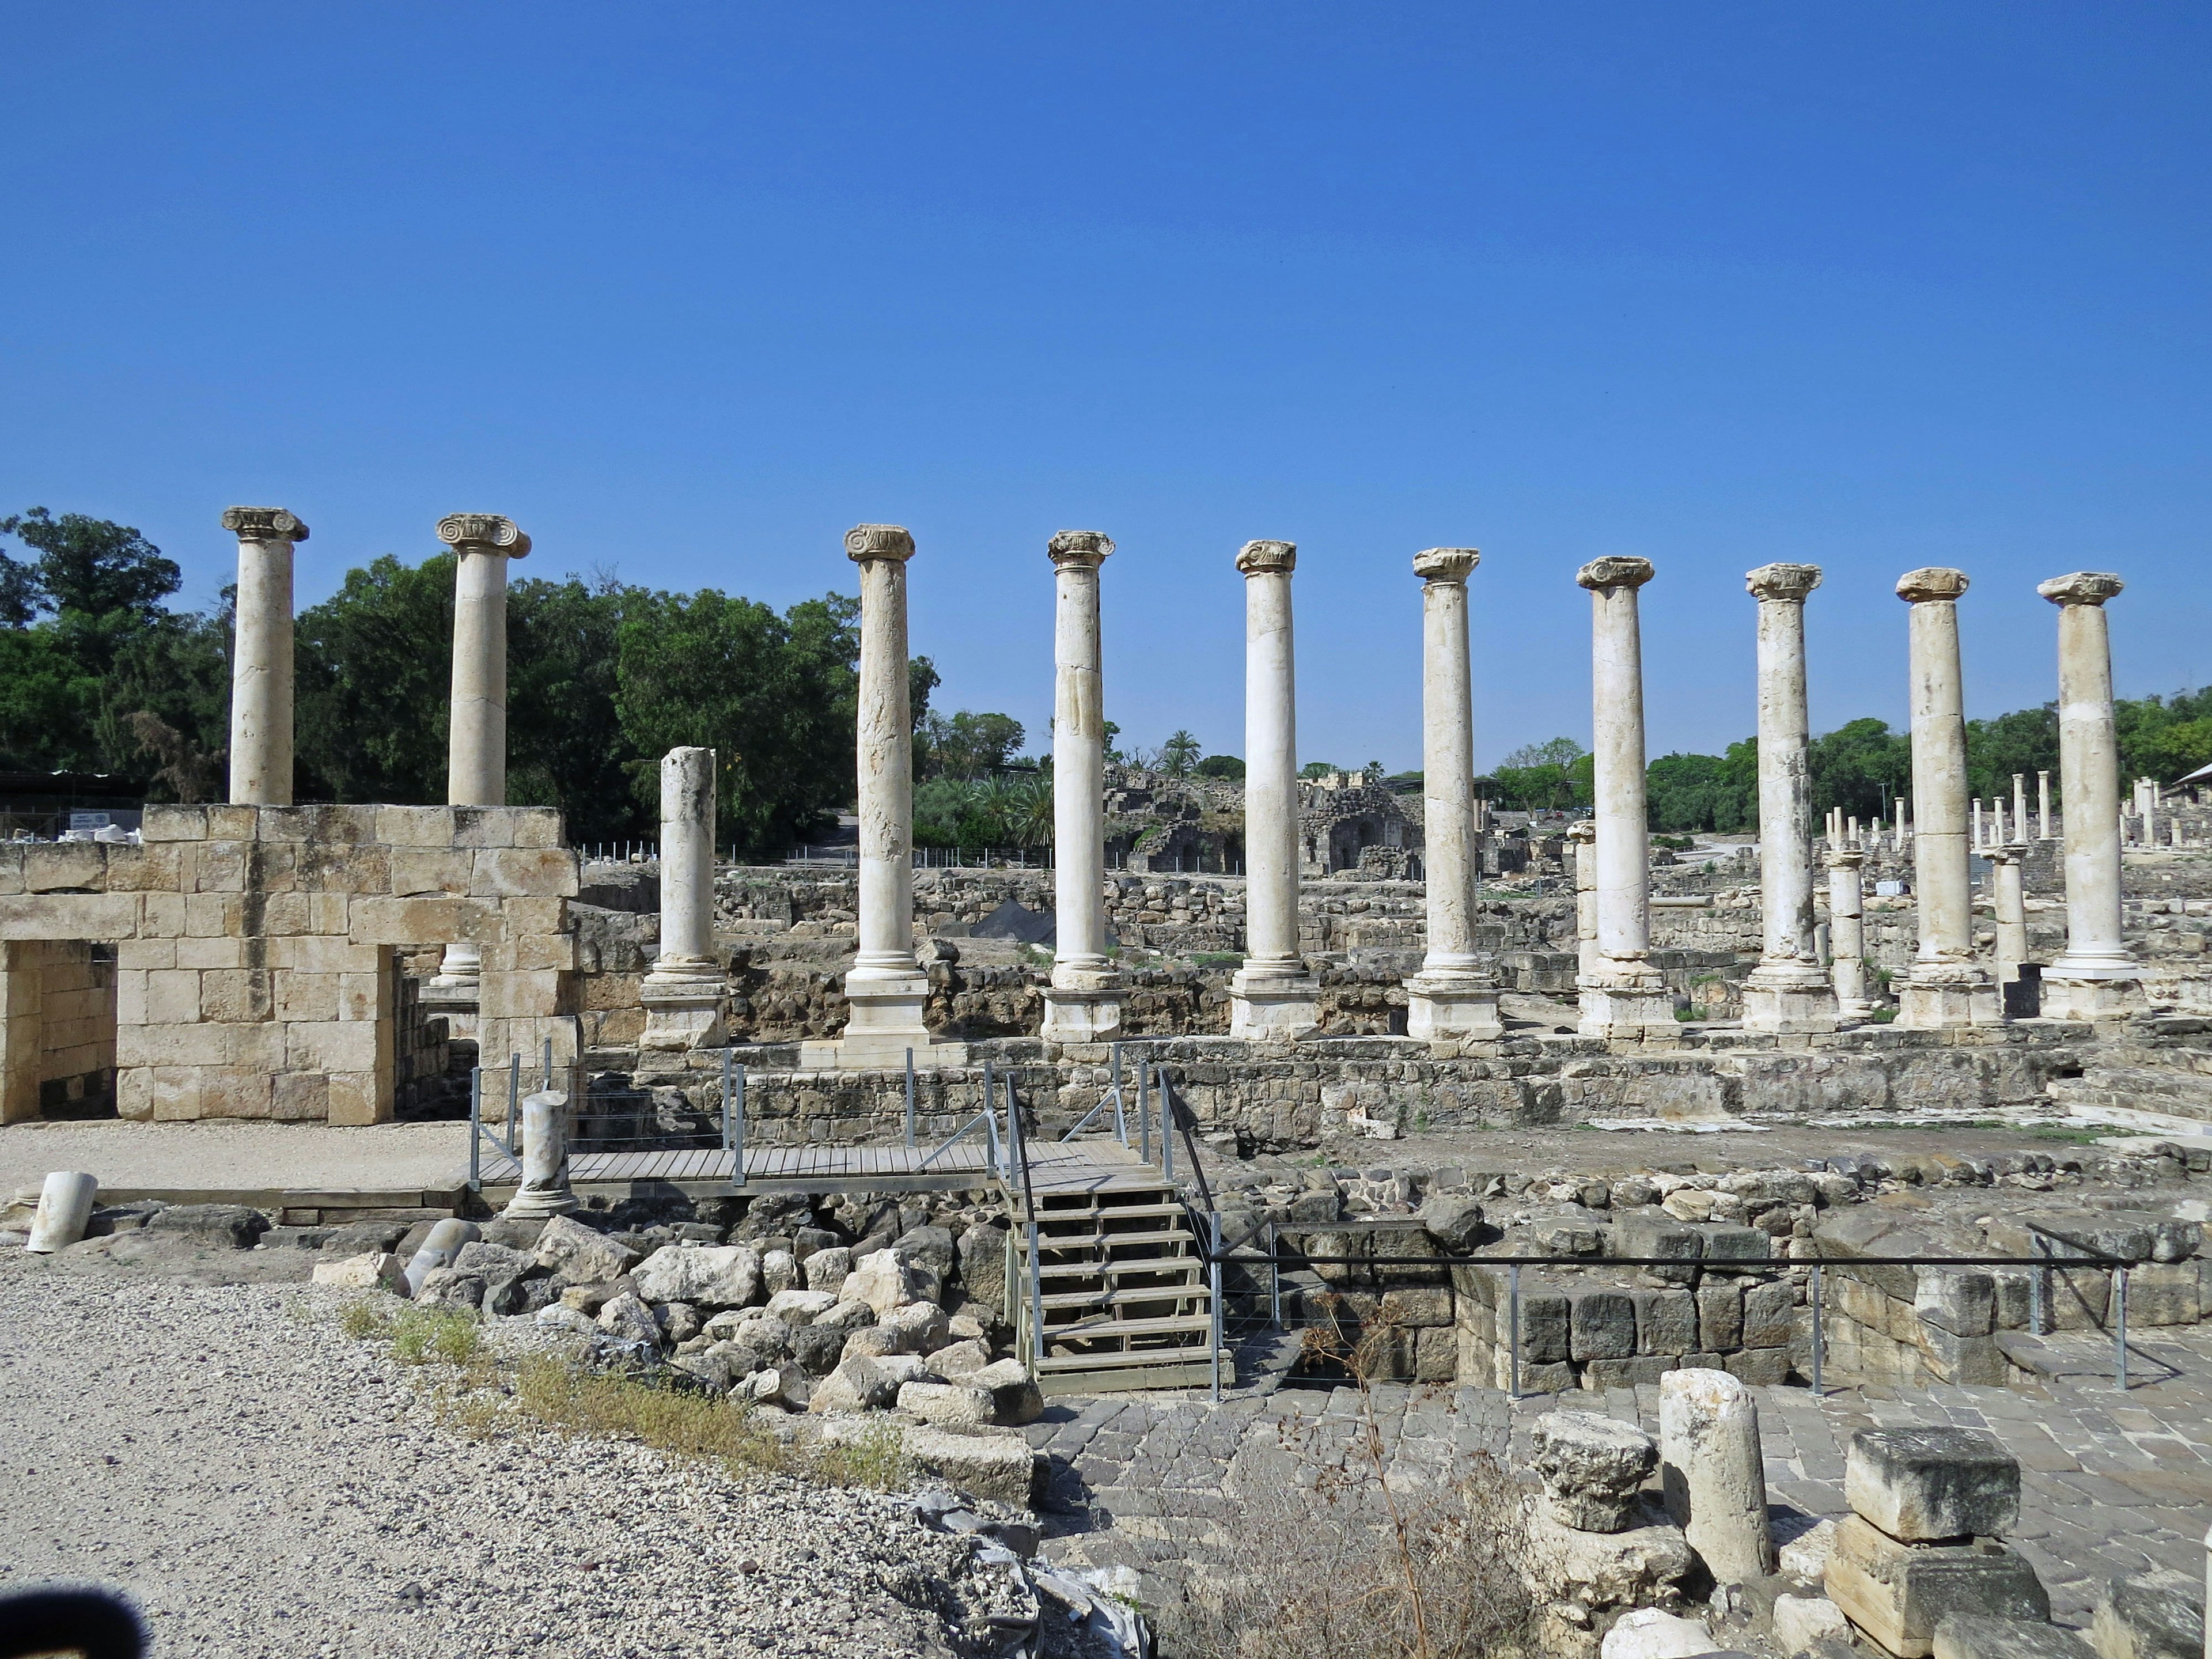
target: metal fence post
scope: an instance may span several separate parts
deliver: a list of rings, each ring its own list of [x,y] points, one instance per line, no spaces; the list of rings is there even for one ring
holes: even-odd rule
[[[1042,1359],[1045,1356],[1043,1314],[1042,1305],[1040,1251],[1040,1237],[1036,1220],[1032,1213],[1026,1224],[1030,1268],[1029,1273],[1036,1370],[1041,1373]]]
[[[1816,1398],[1823,1395],[1823,1373],[1825,1342],[1824,1322],[1824,1268],[1816,1263],[1811,1273],[1812,1330],[1811,1369],[1812,1389]]]
[[[2115,1270],[2113,1289],[2117,1304],[2115,1366],[2116,1389],[2124,1393],[2128,1389],[2128,1353],[2127,1327],[2129,1269],[2123,1266]]]
[[[915,1076],[913,1049],[909,1047],[905,1052],[904,1104],[904,1144],[908,1149],[915,1147]]]
[[[1271,1327],[1279,1332],[1282,1328],[1279,1237],[1276,1224],[1271,1220],[1266,1224],[1266,1236],[1270,1262],[1271,1287],[1270,1293],[1270,1315]]]
[[[732,1150],[732,1065],[733,1058],[732,1051],[726,1046],[722,1054],[721,1139],[723,1152],[727,1152]]]
[[[1516,1400],[1521,1398],[1521,1316],[1520,1268],[1517,1263],[1509,1266],[1510,1308],[1509,1312],[1510,1336],[1510,1354],[1509,1398]]]
[[[553,1040],[549,1037],[543,1042],[543,1088],[550,1091],[554,1079],[553,1048]]]
[[[2030,1271],[2030,1330],[2032,1334],[2040,1336],[2045,1334],[2049,1269],[2040,1265],[2033,1265]],[[2039,1236],[2033,1239],[2033,1254],[2039,1258],[2047,1255],[2047,1243]]]
[[[471,1067],[470,1077],[470,1109],[471,1123],[468,1184],[471,1191],[481,1191],[482,1071],[480,1067]]]
[[[519,1053],[511,1052],[508,1085],[507,1137],[510,1148],[515,1145],[520,1111],[520,1085],[521,1062]]]
[[[1164,1180],[1172,1184],[1175,1178],[1174,1164],[1174,1127],[1171,1095],[1164,1074],[1159,1079],[1157,1091],[1159,1101],[1161,1128],[1162,1168]]]
[[[1151,1064],[1148,1059],[1139,1058],[1137,1069],[1138,1112],[1140,1139],[1140,1160],[1148,1165],[1152,1161],[1152,1128],[1148,1089],[1148,1079]]]
[[[746,1177],[744,1159],[746,1070],[739,1064],[734,1069],[735,1103],[732,1129],[732,1176],[733,1183],[739,1186],[745,1184]]]
[[[1218,1209],[1210,1215],[1211,1248],[1209,1273],[1211,1325],[1210,1331],[1211,1396],[1217,1404],[1221,1399],[1221,1358],[1224,1334],[1222,1255],[1223,1243],[1222,1219]]]

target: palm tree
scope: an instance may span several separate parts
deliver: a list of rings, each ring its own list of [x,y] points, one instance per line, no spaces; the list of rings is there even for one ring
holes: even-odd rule
[[[1202,755],[1202,746],[1188,730],[1178,729],[1165,743],[1159,752],[1160,770],[1170,777],[1180,778],[1188,775]]]

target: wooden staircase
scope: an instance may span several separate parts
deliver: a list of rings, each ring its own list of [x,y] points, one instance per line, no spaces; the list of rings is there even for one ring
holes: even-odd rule
[[[1037,1241],[1034,1302],[1025,1215],[1018,1213],[1015,1234],[1024,1338],[1034,1305],[1041,1304],[1044,1354],[1036,1367],[1039,1387],[1047,1395],[1206,1386],[1212,1375],[1211,1291],[1208,1273],[1188,1215],[1173,1188],[1141,1166],[1099,1182],[1034,1192]]]

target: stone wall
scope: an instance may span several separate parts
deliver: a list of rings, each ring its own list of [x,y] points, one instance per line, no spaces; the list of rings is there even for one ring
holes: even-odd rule
[[[59,1116],[102,1115],[113,1103],[116,1048],[115,969],[112,952],[88,941],[68,939],[53,940],[19,939],[0,945],[0,1123],[44,1114]]]
[[[240,1117],[370,1123],[391,1117],[401,1068],[399,956],[424,947],[466,939],[480,945],[485,963],[477,1015],[485,1051],[537,1053],[550,1039],[559,1061],[576,1055],[575,939],[566,907],[577,885],[576,855],[562,847],[560,815],[551,810],[374,806],[258,807],[149,806],[139,844],[0,845],[0,935],[9,1054],[0,1064],[0,1121],[37,1114],[13,1052],[32,1019],[25,981],[44,957],[20,947],[94,941],[114,945],[116,1100],[123,1116],[144,1119]],[[410,1060],[421,1060],[424,1045],[410,1036]]]

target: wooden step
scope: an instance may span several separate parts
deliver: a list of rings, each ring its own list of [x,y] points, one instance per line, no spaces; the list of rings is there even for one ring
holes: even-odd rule
[[[1207,1314],[1194,1314],[1140,1319],[1115,1320],[1103,1318],[1094,1322],[1046,1328],[1045,1335],[1048,1352],[1053,1343],[1076,1340],[1089,1343],[1107,1340],[1211,1331],[1212,1322]]]
[[[1042,1279],[1146,1273],[1186,1273],[1205,1267],[1202,1260],[1194,1256],[1172,1255],[1155,1257],[1137,1257],[1109,1261],[1047,1262],[1039,1264],[1038,1276]]]
[[[1187,1230],[1173,1229],[1136,1233],[1096,1233],[1078,1237],[1058,1237],[1041,1235],[1039,1241],[1040,1250],[1063,1252],[1071,1249],[1100,1248],[1109,1245],[1118,1248],[1130,1248],[1143,1245],[1195,1244],[1195,1237]]]
[[[1042,1294],[1036,1300],[1048,1311],[1056,1308],[1122,1306],[1157,1302],[1203,1298],[1210,1293],[1207,1286],[1200,1281],[1174,1285],[1110,1291],[1100,1289]],[[1048,1334],[1054,1328],[1048,1324]]]

